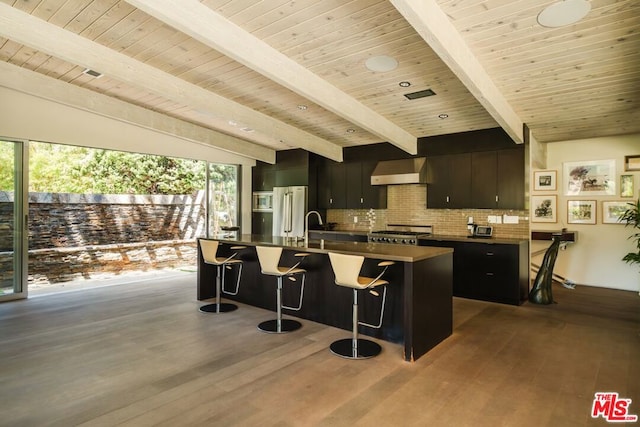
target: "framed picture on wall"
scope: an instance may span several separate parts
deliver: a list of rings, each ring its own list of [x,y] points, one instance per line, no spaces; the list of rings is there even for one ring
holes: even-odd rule
[[[625,156],[625,171],[640,171],[640,155],[627,155],[629,156]]]
[[[596,224],[597,210],[597,205],[595,200],[567,200],[567,209],[568,223],[573,224]]]
[[[620,184],[620,197],[633,197],[634,193],[634,175],[621,175]]]
[[[602,201],[602,210],[603,218],[601,222],[611,224],[625,224],[620,222],[619,222],[621,217],[627,209],[631,207],[629,202],[623,201]]]
[[[555,191],[557,188],[556,180],[557,182],[557,171],[553,170],[548,170],[546,171],[534,171],[534,191]]]
[[[532,213],[531,222],[556,223],[557,221],[557,195],[531,195]]]
[[[563,163],[563,178],[564,194],[570,196],[577,196],[616,195],[616,179],[615,160],[599,160],[595,161],[567,162]]]

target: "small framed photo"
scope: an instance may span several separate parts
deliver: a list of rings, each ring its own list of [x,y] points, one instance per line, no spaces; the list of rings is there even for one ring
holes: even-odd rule
[[[531,222],[553,223],[557,222],[557,195],[533,195],[531,198],[532,215]]]
[[[567,200],[567,207],[568,223],[573,224],[596,224],[597,212],[597,205],[595,200]]]
[[[602,203],[603,223],[612,224],[624,224],[619,221],[621,217],[628,208],[630,208],[631,203],[624,201],[603,201]]]
[[[620,197],[633,197],[634,193],[634,175],[621,175],[620,184]]]
[[[640,171],[640,155],[628,155],[630,156],[625,156],[624,165],[625,163],[625,171]]]
[[[534,191],[555,191],[557,188],[557,171],[553,170],[548,170],[546,171],[534,171]]]

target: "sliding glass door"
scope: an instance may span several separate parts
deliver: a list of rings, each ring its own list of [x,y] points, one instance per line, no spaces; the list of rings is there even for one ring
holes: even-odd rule
[[[27,142],[0,140],[0,301],[22,298],[26,298],[27,294],[27,194],[26,190],[27,180]]]

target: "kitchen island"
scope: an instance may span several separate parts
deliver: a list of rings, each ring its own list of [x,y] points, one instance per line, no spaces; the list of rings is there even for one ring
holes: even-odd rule
[[[262,275],[254,246],[278,246],[284,249],[280,264],[290,266],[297,262],[295,254],[301,252],[310,253],[299,267],[307,270],[303,308],[295,313],[284,309],[284,314],[344,329],[350,332],[352,323],[351,315],[352,293],[350,289],[336,285],[327,252],[335,252],[366,256],[361,275],[375,277],[381,269],[376,264],[381,261],[396,261],[384,274],[389,283],[383,325],[380,329],[360,326],[361,334],[403,345],[403,358],[408,361],[414,361],[452,334],[452,285],[453,249],[437,247],[404,246],[361,242],[344,242],[313,240],[306,246],[302,243],[283,238],[267,236],[244,235],[236,239],[215,239],[220,241],[219,256],[231,253],[231,246],[243,245],[247,247],[238,254],[244,265],[238,294],[234,296],[223,294],[224,298],[275,311],[275,278]],[[205,264],[198,243],[197,299],[204,300],[215,298],[215,267]],[[379,300],[367,294],[360,302],[361,318],[370,319],[378,317]],[[298,295],[299,285],[284,284],[284,305],[294,305]],[[236,278],[227,276],[230,282]]]

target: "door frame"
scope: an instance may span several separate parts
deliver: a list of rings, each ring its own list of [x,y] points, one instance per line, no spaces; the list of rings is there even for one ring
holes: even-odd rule
[[[20,299],[24,299],[28,297],[28,174],[28,157],[29,143],[25,140],[18,140],[10,138],[0,138],[4,142],[14,143],[14,199],[13,203],[14,221],[13,246],[14,252],[13,267],[14,265],[14,292],[6,295],[0,295],[0,302]]]

